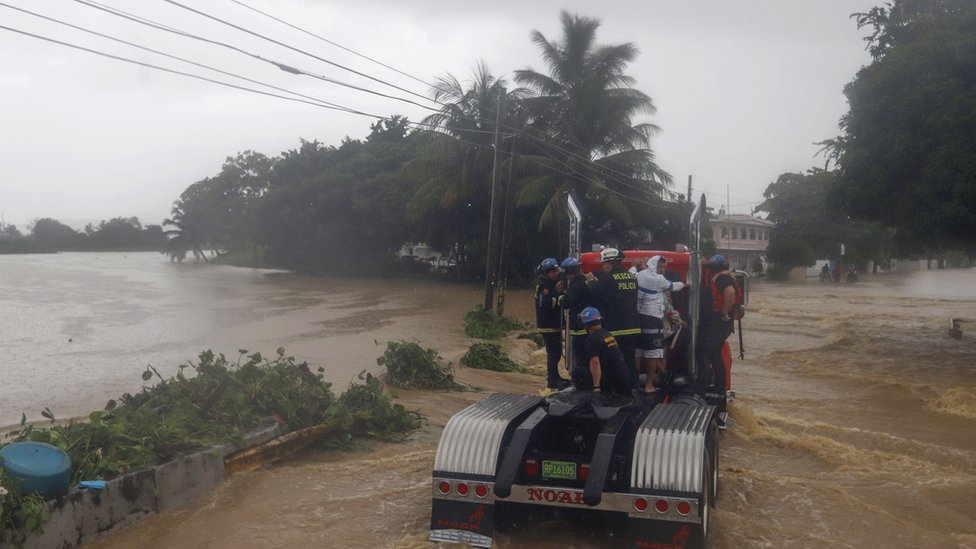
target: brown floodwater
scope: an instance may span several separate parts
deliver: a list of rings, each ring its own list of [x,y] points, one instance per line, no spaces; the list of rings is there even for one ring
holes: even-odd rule
[[[746,359],[734,364],[730,428],[721,435],[721,486],[710,538],[715,547],[976,547],[976,269],[866,276],[860,284],[756,284],[745,326]],[[90,283],[103,275],[112,280],[89,302],[52,304],[42,296],[32,302],[6,277],[0,284],[0,303],[21,302],[54,311],[44,317],[28,312],[26,319],[55,333],[49,337],[25,327],[4,342],[24,355],[2,365],[4,406],[8,397],[8,373],[18,371],[19,379],[49,381],[15,409],[44,407],[39,396],[76,393],[78,406],[139,386],[138,375],[146,362],[163,365],[191,358],[199,348],[270,350],[280,345],[302,358],[329,368],[330,378],[343,384],[363,368],[373,368],[386,339],[417,339],[455,361],[472,341],[462,334],[460,317],[482,297],[477,287],[409,280],[332,280],[215,266],[173,265],[145,256],[140,267],[124,266],[132,254],[102,271],[76,265],[53,280],[84,295],[69,271]],[[485,396],[486,392],[438,393],[396,391],[399,402],[428,418],[421,433],[400,444],[371,443],[351,452],[310,451],[281,464],[232,477],[215,490],[180,508],[142,521],[96,541],[91,548],[358,547],[433,547],[426,539],[430,508],[430,470],[440,430],[453,412]],[[604,536],[556,520],[496,538],[498,547],[608,547]],[[537,391],[544,377],[457,370],[459,380],[489,391]],[[523,340],[504,343],[515,359],[538,366],[544,356]],[[510,292],[509,309],[528,321],[531,311],[531,294],[521,290]],[[100,341],[95,349],[60,349],[71,332]],[[962,340],[947,337],[949,317],[968,319]],[[64,370],[69,361],[81,366],[88,379],[83,395],[77,370]],[[86,254],[64,255],[68,264],[97,261]],[[167,333],[162,341],[146,342],[136,334]],[[114,310],[128,319],[110,323]],[[125,337],[111,338],[114,325]],[[91,312],[99,302],[107,310]]]

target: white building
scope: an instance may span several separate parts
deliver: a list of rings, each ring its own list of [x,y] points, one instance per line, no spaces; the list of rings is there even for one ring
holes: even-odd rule
[[[732,269],[751,271],[753,262],[758,256],[764,260],[769,246],[770,233],[775,223],[770,221],[743,214],[726,214],[723,207],[717,217],[710,220],[714,241],[720,254],[724,255]]]

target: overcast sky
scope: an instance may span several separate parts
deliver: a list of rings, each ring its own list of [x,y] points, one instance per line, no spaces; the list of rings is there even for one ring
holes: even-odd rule
[[[546,69],[528,35],[535,28],[551,39],[560,38],[560,9],[600,19],[600,44],[635,43],[641,53],[627,71],[637,79],[636,87],[653,97],[658,113],[634,122],[652,121],[663,129],[653,142],[659,165],[674,176],[677,190],[685,192],[688,175],[694,175],[695,194],[706,191],[710,205],[725,203],[727,186],[734,213],[748,213],[779,174],[824,165],[813,142],[838,135],[837,120],[847,111],[842,88],[869,59],[851,13],[867,10],[881,0],[768,0],[502,1],[492,3],[420,0],[359,1],[240,0],[427,82],[448,72],[467,80],[480,59],[498,76],[509,78],[517,68]],[[24,232],[30,220],[53,216],[78,228],[87,221],[137,215],[144,224],[160,224],[181,192],[193,182],[217,174],[226,157],[248,149],[273,156],[299,145],[299,138],[337,145],[344,136],[363,138],[368,132],[369,118],[222,87],[98,56],[0,29],[0,213]],[[285,72],[245,55],[140,25],[71,0],[0,0],[90,29],[345,106],[380,115],[403,114],[418,121],[429,112],[415,106]],[[319,74],[395,95],[405,94],[232,29],[161,0],[99,0],[107,5]],[[179,0],[187,5],[328,59],[420,93],[428,92],[423,84],[265,18],[229,0]],[[0,25],[165,67],[257,87],[0,6]]]

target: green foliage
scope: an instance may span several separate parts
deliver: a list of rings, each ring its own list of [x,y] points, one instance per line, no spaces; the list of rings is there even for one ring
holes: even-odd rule
[[[776,224],[772,232],[768,259],[788,270],[793,267],[813,265],[816,258],[827,258],[839,255],[841,242],[845,244],[848,261],[864,265],[868,259],[883,263],[891,257],[893,241],[891,233],[877,224],[851,220],[829,200],[830,191],[839,181],[839,172],[812,169],[805,173],[784,173],[764,191],[765,201],[758,206],[756,210],[769,212],[768,219]]]
[[[379,379],[364,371],[358,377],[364,384],[350,384],[349,388],[340,397],[329,415],[339,421],[345,431],[352,433],[363,433],[369,436],[386,440],[400,440],[406,434],[420,426],[420,416],[404,409],[401,405],[393,403],[383,392]]]
[[[464,320],[465,324],[465,334],[471,337],[483,339],[499,339],[505,336],[509,331],[522,329],[528,326],[515,318],[499,316],[495,310],[486,310],[483,305],[477,304],[474,309],[466,313]]]
[[[41,533],[43,523],[50,517],[45,508],[43,499],[35,493],[25,494],[21,492],[19,481],[10,477],[2,467],[2,458],[0,458],[0,543],[11,542],[18,543],[22,542],[27,533]]]
[[[241,349],[237,362],[230,362],[221,354],[205,351],[200,354],[198,363],[180,367],[175,376],[166,379],[151,365],[141,375],[145,382],[157,377],[158,382],[133,395],[127,393],[118,400],[110,400],[103,411],[92,412],[86,421],[59,422],[47,408],[41,414],[51,422],[48,427],[37,427],[22,417],[20,428],[10,434],[13,441],[31,441],[48,443],[66,451],[72,463],[72,483],[84,480],[110,478],[129,471],[167,461],[178,453],[196,450],[218,442],[235,441],[265,418],[273,416],[287,429],[295,430],[334,421],[338,427],[337,438],[365,435],[394,441],[419,426],[419,417],[392,403],[382,392],[378,380],[367,374],[359,376],[365,384],[352,386],[337,400],[320,373],[312,373],[306,363],[297,363],[279,347],[274,358],[268,361],[259,353],[250,354]],[[43,501],[35,494],[21,494],[15,482],[0,469],[0,485],[11,493],[0,503],[0,542],[5,530],[21,537],[24,531],[38,531],[44,520]],[[184,375],[188,368],[196,375]]]
[[[149,225],[143,226],[137,217],[117,217],[108,221],[102,220],[98,225],[88,224],[82,233],[56,220],[49,218],[39,219],[30,224],[30,235],[23,235],[15,226],[0,224],[0,253],[53,253],[59,251],[157,251],[165,241],[162,229],[159,225]]]
[[[502,350],[497,344],[487,343],[474,343],[469,349],[465,355],[460,359],[460,363],[464,366],[472,368],[496,371],[510,372],[515,371],[524,371],[524,369],[513,362]]]
[[[787,235],[776,235],[771,239],[767,257],[778,268],[777,275],[780,270],[785,270],[788,275],[789,270],[795,267],[806,267],[814,265],[816,261],[816,255],[809,245],[795,237]]]
[[[71,459],[74,481],[106,478],[168,459],[177,453],[233,439],[265,418],[276,415],[288,429],[296,429],[321,423],[335,400],[328,383],[310,371],[305,363],[297,363],[280,349],[273,361],[265,360],[259,352],[249,355],[243,350],[236,364],[208,350],[201,353],[197,364],[188,366],[196,375],[184,375],[185,366],[181,366],[176,376],[165,379],[151,365],[142,373],[144,382],[156,376],[160,382],[133,395],[126,393],[118,401],[110,400],[104,411],[91,412],[87,421],[56,422],[48,409],[41,413],[52,422],[46,429],[23,422],[19,430],[12,433],[15,441],[31,441],[48,443],[65,451]]]
[[[422,347],[418,342],[402,341],[389,341],[383,355],[377,358],[377,364],[386,367],[388,382],[394,387],[436,390],[459,390],[463,388],[453,380],[452,367],[450,363],[445,367],[441,367],[438,354],[435,350]]]
[[[515,81],[538,94],[525,100],[524,104],[532,118],[532,131],[541,131],[547,140],[523,151],[525,163],[517,199],[519,205],[539,207],[538,226],[555,225],[560,213],[560,204],[567,192],[573,194],[589,214],[584,227],[584,238],[598,235],[603,241],[620,239],[641,220],[662,218],[662,202],[655,197],[671,183],[671,176],[656,164],[650,140],[657,127],[648,123],[633,124],[637,115],[655,113],[655,107],[650,97],[631,86],[634,80],[625,73],[628,64],[636,59],[638,51],[633,43],[603,45],[597,40],[598,20],[562,11],[562,40],[550,40],[538,31],[532,31],[532,40],[539,48],[548,74],[530,69],[516,71]]]
[[[879,222],[919,238],[917,244],[934,251],[950,246],[961,246],[976,254],[976,165],[976,142],[973,138],[973,122],[976,118],[976,4],[968,0],[896,0],[857,16],[858,26],[874,29],[867,42],[874,61],[861,69],[844,89],[850,108],[841,120],[842,136],[826,142],[843,168],[841,182],[834,192],[834,200],[850,215]]]

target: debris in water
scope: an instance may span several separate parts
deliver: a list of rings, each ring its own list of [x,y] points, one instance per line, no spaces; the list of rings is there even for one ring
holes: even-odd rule
[[[949,328],[948,333],[949,337],[956,339],[961,339],[962,335],[962,331],[960,327],[961,320],[956,318],[950,318],[949,324]]]

